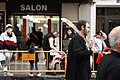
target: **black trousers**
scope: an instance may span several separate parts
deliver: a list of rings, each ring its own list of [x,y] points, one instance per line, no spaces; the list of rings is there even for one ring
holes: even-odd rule
[[[51,69],[50,66],[50,64],[53,58],[52,55],[51,57],[49,52],[45,52],[44,54],[45,56],[46,62],[47,60],[46,65],[46,67],[49,71]],[[45,51],[49,51],[51,50],[42,49]],[[48,54],[48,59],[47,57]],[[48,66],[47,64],[48,61]]]
[[[94,69],[96,72],[98,65],[96,62],[98,55],[98,53],[94,53]]]

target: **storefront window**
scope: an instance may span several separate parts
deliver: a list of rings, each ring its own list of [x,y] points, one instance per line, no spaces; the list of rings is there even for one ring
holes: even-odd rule
[[[43,32],[43,35],[47,34],[50,30],[51,32],[55,31],[58,31],[59,33],[59,16],[49,16],[35,15],[27,15],[21,16],[17,15],[19,16],[11,16],[11,19],[10,17],[12,25],[14,25],[14,31],[17,37],[18,41],[19,49],[27,49],[27,46],[25,46],[26,36],[32,32],[32,27],[35,27],[36,31],[38,31],[38,27],[40,27],[42,32]],[[48,25],[49,21],[50,19],[50,24],[52,25]]]
[[[96,29],[96,32],[99,32],[100,30],[104,30],[104,23],[105,21],[104,17],[97,17],[96,22],[96,27],[97,25]]]
[[[120,8],[109,8],[107,9],[106,10],[106,15],[120,15]]]
[[[5,16],[4,11],[0,11],[0,34],[4,31],[5,21]]]
[[[62,35],[63,43],[63,51],[67,52],[68,48],[68,45],[72,37],[75,33],[73,29],[65,23],[63,21],[62,25],[63,29],[63,37]]]
[[[96,10],[96,14],[99,15],[105,15],[105,8],[99,8]]]
[[[120,3],[120,0],[117,0],[117,3]]]

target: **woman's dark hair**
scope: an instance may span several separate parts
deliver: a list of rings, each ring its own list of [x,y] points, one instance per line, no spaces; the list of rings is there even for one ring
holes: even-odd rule
[[[81,26],[87,27],[86,26],[87,21],[83,20],[79,20],[77,24],[76,25],[77,29],[80,30],[81,30]],[[88,23],[89,23],[89,22],[88,21]]]
[[[31,45],[31,48],[33,48],[35,47],[35,43],[31,43],[30,47]]]
[[[102,32],[96,32],[96,34],[102,36],[103,35]]]

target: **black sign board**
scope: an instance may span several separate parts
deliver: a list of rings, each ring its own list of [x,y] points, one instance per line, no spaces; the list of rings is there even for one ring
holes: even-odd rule
[[[55,15],[60,15],[61,9],[61,0],[8,0],[7,6],[7,10],[9,14],[18,14],[16,13],[21,14],[55,14],[53,15],[57,14]]]
[[[6,0],[0,0],[0,2],[6,2]]]
[[[62,0],[62,3],[81,3],[92,2],[94,0]]]

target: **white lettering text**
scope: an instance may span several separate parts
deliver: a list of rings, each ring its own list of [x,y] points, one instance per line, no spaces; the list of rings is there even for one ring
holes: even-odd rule
[[[20,6],[20,10],[23,11],[47,11],[47,5],[38,5],[40,4],[35,5],[31,5],[27,4],[28,5],[22,4]]]

